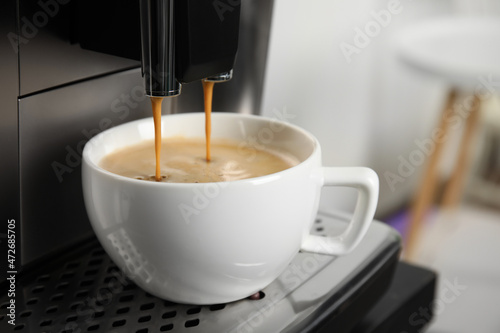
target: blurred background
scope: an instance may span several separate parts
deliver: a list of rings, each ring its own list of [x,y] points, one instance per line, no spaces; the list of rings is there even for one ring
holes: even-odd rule
[[[216,88],[213,110],[261,113],[265,116],[283,118],[312,132],[321,142],[324,166],[365,166],[373,168],[380,177],[380,194],[376,218],[396,228],[404,239],[403,260],[436,271],[439,279],[436,298],[428,307],[434,309],[435,319],[429,329],[429,333],[468,332],[500,333],[500,317],[494,312],[500,305],[500,137],[500,0],[274,0],[245,0],[240,3],[249,7],[244,17],[246,40],[241,40],[233,80]],[[83,203],[80,172],[81,148],[90,137],[111,126],[150,115],[150,104],[144,94],[139,57],[140,45],[136,1],[98,0],[17,1],[9,0],[0,3],[0,29],[6,38],[0,39],[0,93],[1,107],[0,150],[10,157],[2,161],[0,200],[5,208],[5,219],[23,220],[19,260],[31,264],[87,237],[91,231]],[[356,191],[342,188],[327,188],[322,195],[321,210],[351,211],[356,201]],[[202,109],[202,93],[200,84],[185,84],[181,97],[167,101],[166,113]],[[130,18],[101,10],[105,4],[112,10],[129,8],[137,22],[130,22]]]
[[[400,54],[405,31],[433,19],[460,18],[494,19],[500,17],[500,1],[434,0],[412,1],[408,0],[392,1],[366,0],[348,1],[316,0],[312,1],[278,0],[275,5],[262,108],[263,115],[271,116],[278,110],[287,113],[291,121],[313,132],[322,144],[324,164],[328,166],[368,166],[376,170],[380,178],[380,195],[377,218],[391,224],[401,232],[405,241],[404,259],[439,272],[439,288],[433,306],[437,317],[428,332],[500,332],[500,318],[492,313],[500,304],[500,266],[497,259],[500,254],[500,106],[494,87],[500,88],[499,64],[483,73],[472,74],[475,80],[481,75],[490,79],[478,109],[478,118],[471,126],[473,134],[463,141],[468,115],[458,118],[444,139],[440,161],[434,168],[435,175],[432,180],[427,173],[434,145],[429,143],[438,128],[451,86],[453,73],[427,70],[408,65]],[[322,198],[321,207],[325,210],[335,208],[350,210],[355,201],[355,194],[345,189],[327,189]],[[412,207],[425,180],[431,180],[435,193],[423,216],[410,233]],[[458,164],[464,167],[460,177],[464,182],[463,190],[455,190],[458,202],[444,210],[440,204],[443,191]],[[490,55],[492,45],[497,49],[500,38],[491,40],[483,52],[476,44],[469,47],[459,34],[457,44],[465,50],[476,47],[479,59],[470,58],[472,69]],[[475,91],[460,88],[453,104],[462,106]],[[457,158],[463,146],[470,146],[465,163]],[[414,237],[410,255],[408,248],[412,232]]]

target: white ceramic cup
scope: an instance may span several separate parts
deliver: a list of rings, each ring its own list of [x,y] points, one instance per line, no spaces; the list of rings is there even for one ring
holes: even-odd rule
[[[241,141],[241,153],[249,154],[257,145],[268,145],[289,151],[299,158],[300,164],[280,172],[250,179],[217,183],[160,183],[137,180],[110,173],[99,166],[100,160],[109,153],[121,148],[154,138],[153,122],[152,118],[138,120],[109,129],[90,140],[83,151],[82,177],[85,203],[92,226],[101,244],[116,264],[139,286],[148,292],[162,298],[176,302],[194,304],[212,304],[229,302],[244,298],[264,288],[281,274],[299,250],[326,254],[341,255],[348,253],[360,242],[373,218],[378,198],[378,177],[371,169],[359,167],[322,167],[319,142],[313,136],[301,128],[275,119],[232,113],[213,113],[212,118],[212,136],[233,139]],[[352,220],[342,235],[332,237],[311,235],[310,230],[317,214],[320,192],[322,186],[345,186],[357,188],[359,196]],[[181,135],[188,137],[204,137],[204,116],[202,112],[162,116],[162,137]]]

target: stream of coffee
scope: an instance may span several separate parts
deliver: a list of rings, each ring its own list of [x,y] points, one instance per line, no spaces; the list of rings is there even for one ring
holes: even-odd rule
[[[162,142],[161,123],[161,109],[163,97],[151,97],[155,132],[155,154],[156,158],[155,181],[162,181],[161,170],[161,146]],[[204,97],[205,118],[206,156],[206,161],[210,163],[211,157],[210,145],[211,139],[211,121],[212,101],[214,82],[202,80],[203,85]]]
[[[205,122],[206,149],[206,161],[210,163],[211,157],[210,143],[211,135],[211,121],[212,101],[214,82],[206,81],[207,80],[202,80],[204,95]]]
[[[161,128],[161,108],[163,97],[151,97],[152,106],[155,132],[155,147],[156,163],[155,180],[160,182],[162,178],[161,175],[161,165],[160,161],[161,153],[161,143],[162,139]]]

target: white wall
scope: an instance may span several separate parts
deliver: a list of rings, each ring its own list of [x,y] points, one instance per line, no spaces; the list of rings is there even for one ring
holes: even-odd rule
[[[451,11],[450,1],[436,0],[417,1],[405,0],[398,1],[362,0],[276,0],[267,68],[262,113],[272,117],[274,109],[283,110],[296,117],[291,121],[310,131],[319,139],[323,149],[324,164],[331,166],[348,166],[361,165],[373,167],[379,175],[381,182],[381,191],[378,215],[387,214],[409,199],[415,187],[420,168],[392,190],[383,176],[386,171],[397,172],[400,156],[407,156],[415,147],[414,140],[425,137],[432,128],[442,99],[443,87],[440,83],[411,73],[399,65],[394,51],[391,47],[391,36],[405,26],[421,19]],[[355,200],[354,192],[344,189],[325,191],[321,203],[322,209],[339,208],[344,210],[351,209]],[[376,15],[393,8],[391,17],[379,18],[379,31],[376,30]],[[369,41],[360,37],[359,29],[373,28]],[[358,45],[358,51],[346,57],[345,44]]]
[[[453,10],[455,14],[462,15],[482,15],[491,16],[493,15],[498,16],[500,13],[500,1],[496,0],[473,0],[475,1],[467,0],[454,0],[453,3]]]

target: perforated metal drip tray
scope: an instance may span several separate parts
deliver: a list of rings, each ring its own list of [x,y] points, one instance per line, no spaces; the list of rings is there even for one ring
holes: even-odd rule
[[[339,258],[314,254],[299,253],[283,274],[269,286],[262,291],[260,300],[245,299],[233,303],[204,306],[181,305],[159,299],[145,292],[125,277],[95,240],[51,262],[43,268],[18,278],[16,301],[16,317],[15,326],[8,324],[7,309],[9,300],[5,294],[0,301],[0,332],[39,332],[68,333],[91,332],[141,333],[164,332],[305,332],[314,330],[330,321],[342,321],[343,312],[351,310],[358,303],[362,305],[357,311],[376,301],[381,295],[389,283],[400,247],[399,235],[382,223],[374,222],[362,243],[352,254]],[[345,217],[333,215],[319,214],[314,227],[317,234],[335,234],[345,226]]]

